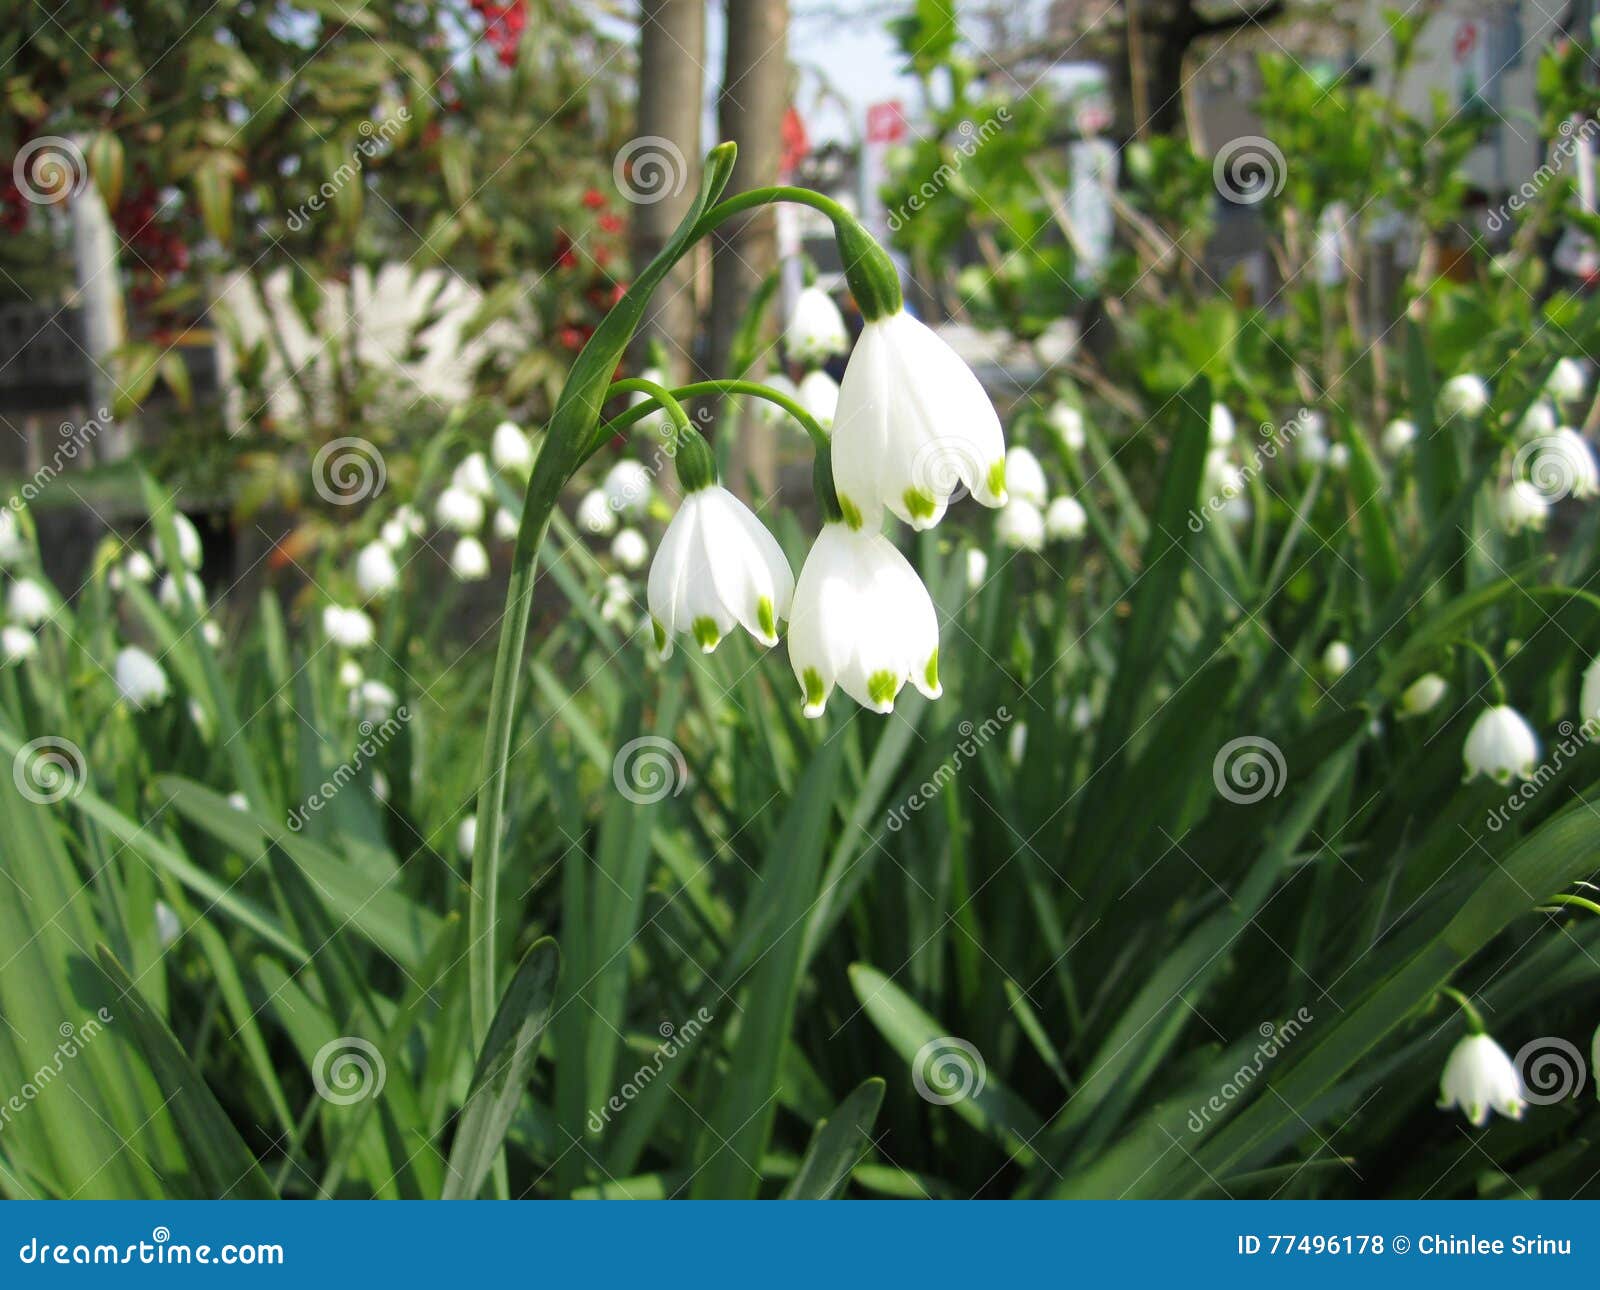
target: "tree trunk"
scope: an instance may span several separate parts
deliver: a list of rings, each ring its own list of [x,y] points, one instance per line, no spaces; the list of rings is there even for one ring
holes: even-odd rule
[[[665,140],[664,144],[641,145],[635,156],[667,156],[673,171],[659,200],[640,201],[631,214],[631,250],[636,271],[657,254],[690,206],[700,181],[706,0],[640,0],[640,79],[636,125],[637,137]],[[650,300],[639,334],[641,359],[652,341],[658,341],[668,357],[670,379],[682,382],[694,369],[692,345],[698,324],[694,284],[696,257],[692,254],[681,260]]]
[[[777,182],[782,152],[782,123],[789,99],[786,39],[788,20],[788,0],[728,0],[724,77],[719,102],[719,126],[722,139],[736,141],[739,155],[728,190],[735,192]],[[735,334],[752,298],[777,262],[774,209],[768,205],[727,223],[714,236],[710,372],[726,375]],[[742,491],[749,480],[760,494],[770,493],[776,482],[777,455],[773,433],[754,425],[749,411],[736,436],[730,460],[730,484]]]

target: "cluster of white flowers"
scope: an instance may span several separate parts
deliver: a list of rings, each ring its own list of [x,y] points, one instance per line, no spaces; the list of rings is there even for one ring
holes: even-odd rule
[[[1001,544],[1017,550],[1040,552],[1050,542],[1071,542],[1082,538],[1087,528],[1087,513],[1076,498],[1064,493],[1051,498],[1044,468],[1038,458],[1028,449],[1019,445],[1007,449],[1004,459],[1004,476],[1007,499],[996,519],[996,537]],[[1079,414],[1075,436],[1062,435],[1065,442],[1082,444],[1082,422]],[[1058,414],[1051,414],[1052,425],[1056,425]]]
[[[39,582],[32,578],[18,573],[18,568],[26,562],[30,553],[15,511],[8,507],[0,508],[0,566],[12,577],[5,596],[5,625],[0,628],[0,664],[9,665],[20,663],[34,657],[38,648],[35,630],[50,614],[52,606],[49,594]]]

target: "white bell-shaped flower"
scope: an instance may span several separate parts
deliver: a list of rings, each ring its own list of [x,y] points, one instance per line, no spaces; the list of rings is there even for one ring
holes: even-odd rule
[[[322,618],[324,631],[335,644],[348,649],[360,649],[369,646],[375,638],[375,629],[372,619],[361,610],[334,605],[324,607]]]
[[[1482,773],[1504,786],[1514,778],[1530,779],[1533,775],[1540,749],[1538,738],[1523,717],[1510,706],[1500,705],[1486,710],[1477,718],[1469,731],[1464,747],[1465,779],[1469,781]]]
[[[441,492],[435,504],[435,519],[442,528],[461,533],[474,533],[481,529],[485,516],[485,507],[483,499],[475,493],[452,484]]]
[[[997,413],[977,378],[957,353],[928,327],[901,310],[867,323],[850,357],[841,387],[833,434],[832,457],[835,486],[847,520],[875,532],[884,508],[921,530],[940,521],[952,495],[962,484],[982,504],[997,508],[1007,501],[1005,445]]]
[[[52,610],[52,597],[42,584],[31,578],[24,577],[14,581],[8,591],[6,601],[6,612],[8,619],[29,627],[37,626],[49,616]]]
[[[1545,389],[1552,397],[1561,402],[1574,402],[1585,397],[1588,384],[1587,370],[1581,361],[1572,357],[1562,357],[1555,364],[1546,382]]]
[[[142,551],[131,550],[120,567],[127,581],[147,586],[155,577],[155,567],[149,558]]]
[[[1529,439],[1554,433],[1560,424],[1560,415],[1553,403],[1548,398],[1541,398],[1531,404],[1518,423],[1517,432],[1520,437]]]
[[[133,708],[141,710],[163,703],[169,695],[170,686],[166,673],[156,659],[138,647],[128,646],[119,651],[114,661],[114,682],[123,699]]]
[[[1403,717],[1414,717],[1426,714],[1438,705],[1447,691],[1448,685],[1444,678],[1435,673],[1427,673],[1413,681],[1401,694],[1398,705],[1399,714]]]
[[[462,819],[458,827],[456,840],[458,851],[463,860],[470,859],[474,855],[477,833],[477,815],[468,815]]]
[[[1009,497],[1029,502],[1042,509],[1048,501],[1048,487],[1043,468],[1037,457],[1027,447],[1015,446],[1007,450],[1004,457],[1006,486]]]
[[[1209,417],[1209,443],[1214,448],[1223,448],[1233,443],[1236,433],[1236,423],[1232,412],[1223,403],[1213,403]]]
[[[1036,552],[1042,550],[1046,539],[1045,519],[1040,510],[1032,502],[1013,497],[1001,509],[996,521],[995,533],[998,541],[1009,548]]]
[[[724,487],[713,483],[688,492],[662,536],[648,575],[646,598],[660,657],[670,657],[676,634],[691,634],[707,654],[738,624],[765,647],[777,643],[779,622],[790,616],[795,587],[793,575],[780,545],[748,507]]]
[[[620,530],[613,538],[610,549],[612,556],[623,569],[635,571],[643,567],[649,561],[650,549],[647,541],[640,530],[631,527]]]
[[[407,545],[412,537],[419,536],[425,529],[424,520],[410,503],[404,503],[397,507],[388,520],[384,522],[380,531],[381,540],[393,551],[398,552]]]
[[[1485,1034],[1471,1034],[1459,1041],[1449,1055],[1441,1079],[1438,1106],[1443,1109],[1459,1108],[1473,1126],[1480,1127],[1488,1121],[1492,1110],[1507,1118],[1520,1121],[1526,1106],[1522,1079],[1513,1061],[1493,1039]]]
[[[1403,418],[1396,418],[1387,423],[1381,434],[1380,440],[1383,453],[1391,459],[1398,459],[1411,449],[1417,439],[1417,428],[1411,420]]]
[[[615,463],[606,474],[601,487],[611,508],[620,515],[637,516],[646,513],[653,494],[653,486],[649,470],[637,460],[625,459]]]
[[[202,542],[198,531],[191,521],[180,512],[174,512],[172,517],[180,560],[185,567],[195,569],[199,567],[202,557]],[[150,555],[156,566],[165,566],[165,553],[158,535],[151,540]]]
[[[25,661],[35,656],[38,648],[36,638],[30,629],[12,624],[0,629],[0,663],[10,665]]]
[[[966,553],[966,583],[969,590],[976,591],[983,585],[987,577],[988,563],[987,553],[978,548],[969,548]]]
[[[788,359],[799,365],[818,365],[832,357],[845,353],[849,347],[849,334],[844,318],[831,296],[819,286],[808,286],[800,292],[784,330],[784,344]]]
[[[1592,720],[1600,720],[1600,657],[1596,657],[1583,672],[1580,693],[1580,723],[1586,723]]]
[[[196,610],[203,610],[205,606],[203,585],[195,574],[185,569],[177,576],[170,574],[164,576],[158,588],[157,601],[167,612],[175,614],[182,612],[185,596]]]
[[[1085,423],[1082,412],[1074,406],[1064,401],[1056,401],[1047,414],[1048,423],[1068,449],[1074,452],[1082,451],[1086,443]]]
[[[457,579],[463,582],[475,582],[487,577],[490,565],[487,552],[480,540],[470,535],[458,539],[450,557],[450,566]]]
[[[494,536],[501,541],[514,541],[518,535],[520,524],[516,516],[502,506],[496,510],[492,524]]]
[[[1438,402],[1441,413],[1447,418],[1459,416],[1470,419],[1481,416],[1488,407],[1490,400],[1489,388],[1482,378],[1474,374],[1462,374],[1447,380],[1438,392]]]
[[[519,426],[510,421],[502,421],[496,426],[491,439],[491,459],[496,469],[502,472],[525,477],[531,470],[534,459],[532,442]]]
[[[493,483],[487,460],[482,452],[472,452],[456,466],[452,474],[451,486],[485,500],[492,498],[494,494]]]
[[[603,491],[596,489],[584,494],[576,509],[575,520],[580,528],[594,536],[606,536],[615,531],[618,523],[617,515]]]
[[[377,726],[394,714],[398,701],[397,696],[392,688],[380,681],[369,679],[361,682],[350,694],[350,708],[352,715]]]
[[[752,401],[758,417],[763,424],[775,427],[782,427],[789,415],[782,406],[768,399],[759,398]],[[760,378],[761,383],[776,392],[796,401],[800,401],[798,388],[787,376],[780,372],[772,372]]]
[[[200,625],[201,636],[208,646],[214,650],[220,648],[223,642],[223,633],[219,624],[214,620],[209,618],[202,621]]]
[[[343,689],[352,690],[360,686],[365,678],[364,671],[359,663],[352,659],[347,658],[340,663],[337,673],[338,684]]]
[[[817,369],[804,376],[797,387],[796,396],[799,403],[824,429],[830,429],[835,423],[840,394],[840,387],[827,372]]]
[[[1534,484],[1526,480],[1518,479],[1503,488],[1497,499],[1497,513],[1502,528],[1509,535],[1515,536],[1525,531],[1543,531],[1548,516],[1549,504],[1546,498]]]
[[[2,507],[0,511],[0,567],[9,567],[23,558],[27,549],[22,534],[20,525],[13,510],[9,507]]]
[[[1088,519],[1085,509],[1073,496],[1059,496],[1051,501],[1044,515],[1046,537],[1052,541],[1074,541],[1082,538],[1087,529]]]
[[[1334,640],[1329,643],[1323,652],[1321,663],[1324,674],[1329,680],[1336,680],[1349,670],[1353,662],[1353,653],[1349,644],[1341,640]]]
[[[1600,469],[1590,442],[1574,429],[1562,427],[1538,441],[1536,453],[1528,464],[1532,481],[1542,494],[1556,498],[1569,496],[1577,500],[1588,500],[1600,494]]]
[[[802,688],[804,715],[819,718],[835,685],[864,707],[881,714],[891,711],[897,694],[908,681],[931,700],[943,693],[938,678],[938,623],[932,600],[913,567],[883,534],[852,528],[842,521],[826,522],[809,554],[796,585],[789,629],[789,659]]]
[[[380,598],[392,592],[399,584],[399,572],[389,544],[381,540],[366,543],[357,554],[354,570],[354,579],[363,597],[370,600]]]

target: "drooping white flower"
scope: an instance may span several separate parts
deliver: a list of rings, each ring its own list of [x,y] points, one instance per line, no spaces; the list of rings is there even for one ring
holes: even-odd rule
[[[197,611],[205,608],[204,589],[198,577],[188,570],[183,570],[180,575],[168,574],[163,577],[157,592],[158,603],[169,613],[175,614],[182,611],[185,598]]]
[[[425,526],[422,518],[410,503],[402,503],[383,524],[380,532],[381,540],[393,551],[398,552],[406,546],[412,537],[419,536],[424,530]]]
[[[610,549],[612,557],[625,569],[632,571],[642,568],[649,559],[650,551],[647,540],[637,529],[629,527],[621,530],[613,538]]]
[[[1028,727],[1025,721],[1016,721],[1010,729],[1007,740],[1007,759],[1013,766],[1021,767],[1025,756],[1028,739]]]
[[[37,654],[37,641],[33,633],[26,628],[12,624],[0,629],[0,662],[9,665],[29,660]]]
[[[596,489],[585,494],[578,504],[575,515],[576,522],[580,528],[596,536],[605,536],[615,531],[618,523],[617,514],[610,504],[604,492]]]
[[[360,664],[354,660],[346,658],[340,663],[337,674],[337,680],[342,689],[352,690],[361,685],[364,679],[364,672]]]
[[[176,913],[163,901],[157,900],[153,906],[154,923],[158,938],[158,942],[163,949],[168,948],[178,940],[182,933],[182,926]]]
[[[1414,444],[1417,437],[1417,428],[1411,420],[1403,418],[1397,418],[1390,421],[1384,428],[1381,435],[1381,447],[1386,456],[1392,459],[1397,459],[1409,451]]]
[[[1594,719],[1600,719],[1600,657],[1596,657],[1583,672],[1580,693],[1580,725]]]
[[[1555,491],[1578,500],[1587,500],[1600,494],[1600,470],[1591,444],[1577,430],[1562,426],[1541,441],[1531,464],[1534,479],[1541,484],[1549,482]]]
[[[151,561],[142,551],[131,550],[123,561],[121,567],[124,575],[130,582],[147,585],[155,578],[155,568]]]
[[[399,572],[390,546],[387,542],[379,540],[367,543],[358,551],[354,571],[354,579],[363,597],[370,600],[386,596],[399,585]]]
[[[1032,503],[1036,507],[1045,507],[1048,497],[1048,487],[1043,468],[1038,459],[1028,448],[1016,446],[1008,449],[1004,455],[1006,487],[1009,497]]]
[[[491,439],[491,459],[496,469],[502,472],[525,477],[531,470],[535,458],[530,438],[512,421],[502,421],[496,426]]]
[[[487,577],[489,570],[489,557],[482,543],[475,537],[469,535],[460,538],[453,549],[450,558],[450,566],[457,579],[463,582],[479,581]]]
[[[463,458],[452,473],[451,486],[485,500],[491,499],[495,493],[492,478],[484,453],[474,452]]]
[[[954,350],[928,327],[902,310],[867,322],[850,357],[840,391],[833,435],[833,472],[840,503],[848,520],[875,531],[884,507],[917,529],[929,528],[941,519],[952,493],[963,484],[981,504],[997,508],[1007,501],[1004,439],[996,411],[975,375]]]
[[[198,569],[202,559],[202,542],[198,531],[191,521],[180,512],[174,512],[172,517],[180,560],[183,565],[191,569]],[[165,554],[158,534],[150,543],[151,557],[156,565],[165,566]]]
[[[520,524],[516,516],[502,506],[496,510],[492,525],[494,536],[501,541],[514,541],[518,535]]]
[[[1348,671],[1353,661],[1353,653],[1349,644],[1341,640],[1334,640],[1327,645],[1322,655],[1321,663],[1324,674],[1331,680],[1338,678]]]
[[[1476,1128],[1485,1125],[1493,1110],[1512,1120],[1521,1120],[1525,1107],[1524,1085],[1513,1061],[1499,1045],[1486,1034],[1472,1034],[1461,1039],[1450,1053],[1441,1076],[1438,1107],[1445,1110],[1459,1108]]]
[[[26,544],[23,538],[20,525],[11,507],[0,507],[0,567],[9,567],[23,558],[26,553]]]
[[[1046,538],[1045,520],[1038,507],[1028,501],[1014,497],[1002,507],[996,521],[996,538],[1004,545],[1010,548],[1037,552],[1043,548]]]
[[[1083,414],[1078,408],[1064,401],[1056,401],[1049,410],[1048,419],[1050,426],[1060,437],[1064,445],[1073,452],[1081,451],[1087,442]]]
[[[461,533],[476,533],[481,527],[486,513],[483,499],[474,493],[452,485],[442,491],[435,505],[435,518],[441,527]]]
[[[1214,448],[1208,451],[1203,466],[1203,484],[1209,496],[1230,499],[1243,493],[1248,486],[1242,469],[1231,460],[1224,449]]]
[[[756,413],[763,424],[776,427],[782,426],[789,415],[782,406],[768,399],[754,399]],[[780,372],[772,372],[761,378],[761,383],[771,389],[796,401],[800,401],[798,388],[787,376]]]
[[[227,802],[235,811],[249,811],[249,802],[247,797],[243,792],[236,790],[227,795]]]
[[[1045,513],[1044,520],[1047,539],[1054,541],[1073,541],[1082,537],[1087,529],[1088,519],[1085,509],[1074,497],[1062,495],[1052,500]]]
[[[668,413],[657,403],[634,424],[639,432],[658,434],[665,430],[669,423]],[[638,375],[640,379],[656,385],[670,388],[670,384],[665,373],[660,368],[652,366],[645,369]],[[643,390],[635,390],[630,395],[630,407],[653,401],[652,396]]]
[[[1221,403],[1217,402],[1212,404],[1209,417],[1209,442],[1213,448],[1223,448],[1233,443],[1236,433],[1236,422],[1231,410]]]
[[[1490,403],[1490,394],[1486,381],[1474,374],[1461,374],[1447,380],[1438,392],[1438,401],[1441,412],[1448,418],[1459,416],[1471,419],[1481,416]]]
[[[602,622],[628,625],[632,622],[633,590],[628,579],[619,574],[608,574],[605,579],[599,599],[599,611]]]
[[[931,700],[943,693],[938,678],[938,622],[931,599],[914,568],[884,535],[831,520],[823,527],[804,564],[795,590],[789,630],[789,659],[802,688],[804,715],[819,718],[835,685],[872,712],[888,713],[907,680]]]
[[[800,291],[784,331],[784,344],[788,358],[797,365],[820,365],[831,357],[845,353],[849,347],[849,333],[840,310],[826,291],[816,286],[809,286]]]
[[[456,840],[458,852],[463,859],[469,859],[474,855],[477,833],[477,815],[468,815],[462,819],[458,827]]]
[[[344,648],[361,649],[371,644],[375,636],[375,629],[371,618],[361,610],[334,605],[324,607],[322,619],[324,631],[334,643]]]
[[[1326,460],[1330,469],[1336,472],[1344,472],[1348,467],[1350,455],[1349,445],[1341,441],[1330,445],[1327,452]]]
[[[1070,720],[1073,728],[1080,732],[1086,731],[1092,727],[1094,719],[1093,705],[1088,695],[1079,695],[1072,704]]]
[[[611,508],[622,516],[641,516],[647,511],[654,492],[649,470],[640,462],[628,458],[615,463],[607,473],[602,484],[602,489]]]
[[[1522,716],[1509,706],[1499,705],[1486,710],[1476,719],[1469,732],[1464,747],[1465,779],[1469,781],[1481,773],[1503,785],[1515,778],[1531,779],[1539,753],[1539,742],[1534,732]]]
[[[1554,433],[1560,423],[1559,413],[1550,400],[1542,398],[1535,401],[1523,415],[1517,426],[1517,432],[1520,437],[1529,439]]]
[[[1588,383],[1587,370],[1581,361],[1572,357],[1561,357],[1555,364],[1546,382],[1545,389],[1552,397],[1561,402],[1574,402],[1585,397]]]
[[[1444,678],[1435,673],[1427,673],[1417,679],[1402,692],[1398,705],[1399,714],[1403,717],[1423,716],[1437,706],[1447,691],[1448,685]]]
[[[7,594],[6,605],[7,617],[14,622],[31,627],[39,625],[50,615],[52,608],[52,596],[37,580],[25,577],[13,581]]]
[[[371,778],[371,788],[374,799],[380,803],[385,804],[389,802],[391,793],[389,781],[381,770],[374,769]]]
[[[382,723],[392,715],[399,701],[393,689],[380,681],[367,679],[352,691],[350,697],[350,709],[352,714],[374,725]]]
[[[975,591],[981,587],[986,579],[988,567],[988,558],[985,552],[978,548],[969,548],[966,553],[966,581],[968,589]]]
[[[126,646],[117,654],[114,665],[114,682],[123,699],[134,709],[142,710],[165,701],[170,691],[167,675],[156,659],[136,646]]]
[[[690,633],[708,654],[737,623],[766,647],[777,643],[779,622],[789,617],[795,589],[794,577],[780,545],[744,503],[717,483],[688,492],[657,547],[647,580],[647,603],[660,656],[669,658],[676,634]]]
[[[840,394],[840,387],[827,372],[817,369],[805,375],[797,386],[796,396],[799,403],[824,429],[830,429],[835,423]]]
[[[201,622],[200,627],[202,639],[213,649],[220,648],[223,638],[221,627],[215,620],[208,618]]]
[[[1525,530],[1542,531],[1548,517],[1549,504],[1541,492],[1530,481],[1518,479],[1503,488],[1497,500],[1497,511],[1501,526],[1507,534],[1515,536]]]

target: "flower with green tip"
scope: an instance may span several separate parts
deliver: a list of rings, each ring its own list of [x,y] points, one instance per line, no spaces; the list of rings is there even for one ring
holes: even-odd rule
[[[830,295],[820,287],[810,285],[800,292],[784,329],[784,346],[789,359],[798,364],[819,364],[849,349],[849,334],[841,312]]]
[[[1533,730],[1515,709],[1503,704],[1488,709],[1480,714],[1469,731],[1464,747],[1465,779],[1470,780],[1483,773],[1503,786],[1514,778],[1531,779],[1539,753],[1539,742]]]
[[[662,658],[670,657],[677,634],[690,634],[707,654],[737,625],[766,647],[778,642],[778,623],[789,616],[795,586],[792,572],[780,545],[745,504],[716,482],[688,491],[658,545],[648,576],[647,601],[657,648]]]
[[[931,597],[912,566],[883,534],[853,528],[841,520],[825,523],[802,569],[796,588],[789,629],[790,662],[802,689],[804,715],[819,718],[836,685],[863,707],[882,714],[892,711],[895,699],[907,681],[931,700],[943,693],[938,676],[938,623]]]
[[[1439,1109],[1459,1108],[1476,1128],[1484,1126],[1493,1110],[1512,1120],[1521,1120],[1526,1105],[1522,1080],[1513,1061],[1488,1034],[1475,1033],[1460,1040],[1448,1057],[1440,1082]]]
[[[1399,715],[1404,718],[1424,715],[1436,707],[1443,698],[1448,688],[1448,684],[1443,677],[1435,673],[1427,673],[1413,681],[1401,695],[1398,705]]]

